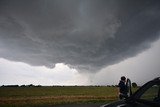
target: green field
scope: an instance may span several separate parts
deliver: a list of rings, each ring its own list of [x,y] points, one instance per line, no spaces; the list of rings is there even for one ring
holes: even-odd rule
[[[0,107],[3,106],[28,106],[32,106],[55,105],[60,104],[79,103],[91,103],[108,102],[116,100],[118,100],[118,92],[117,87],[95,86],[56,86],[52,87],[0,87]]]

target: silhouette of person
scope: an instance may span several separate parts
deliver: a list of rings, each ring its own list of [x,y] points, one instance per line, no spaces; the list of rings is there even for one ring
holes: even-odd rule
[[[118,85],[119,89],[119,99],[124,99],[125,97],[123,96],[127,96],[127,91],[126,78],[125,76],[122,76],[120,81]]]

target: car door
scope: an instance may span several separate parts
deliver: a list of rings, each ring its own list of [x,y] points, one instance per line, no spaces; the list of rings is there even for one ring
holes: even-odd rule
[[[131,83],[131,81],[128,77],[127,79],[127,83],[126,81],[127,89],[128,93],[127,91],[127,94],[129,98],[132,94]]]

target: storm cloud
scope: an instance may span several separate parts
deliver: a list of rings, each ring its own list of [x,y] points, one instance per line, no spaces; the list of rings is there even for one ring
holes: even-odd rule
[[[159,38],[160,24],[160,1],[158,0],[112,0],[1,0],[0,3],[0,57],[13,61],[24,62],[34,66],[40,66],[53,67],[57,63],[63,63],[80,71],[96,71],[101,69],[104,67],[117,63],[126,59],[134,56],[146,49],[150,48],[150,44]]]

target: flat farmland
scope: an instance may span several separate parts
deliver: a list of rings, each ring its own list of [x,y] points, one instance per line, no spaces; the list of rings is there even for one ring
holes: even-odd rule
[[[113,101],[118,99],[117,93],[118,93],[117,87],[98,86],[48,86],[44,87],[45,86],[41,87],[0,87],[0,106],[2,107],[2,106],[6,107],[11,106],[17,107],[22,106],[32,107],[33,106],[51,106],[63,104],[73,104],[92,103],[100,103]]]

